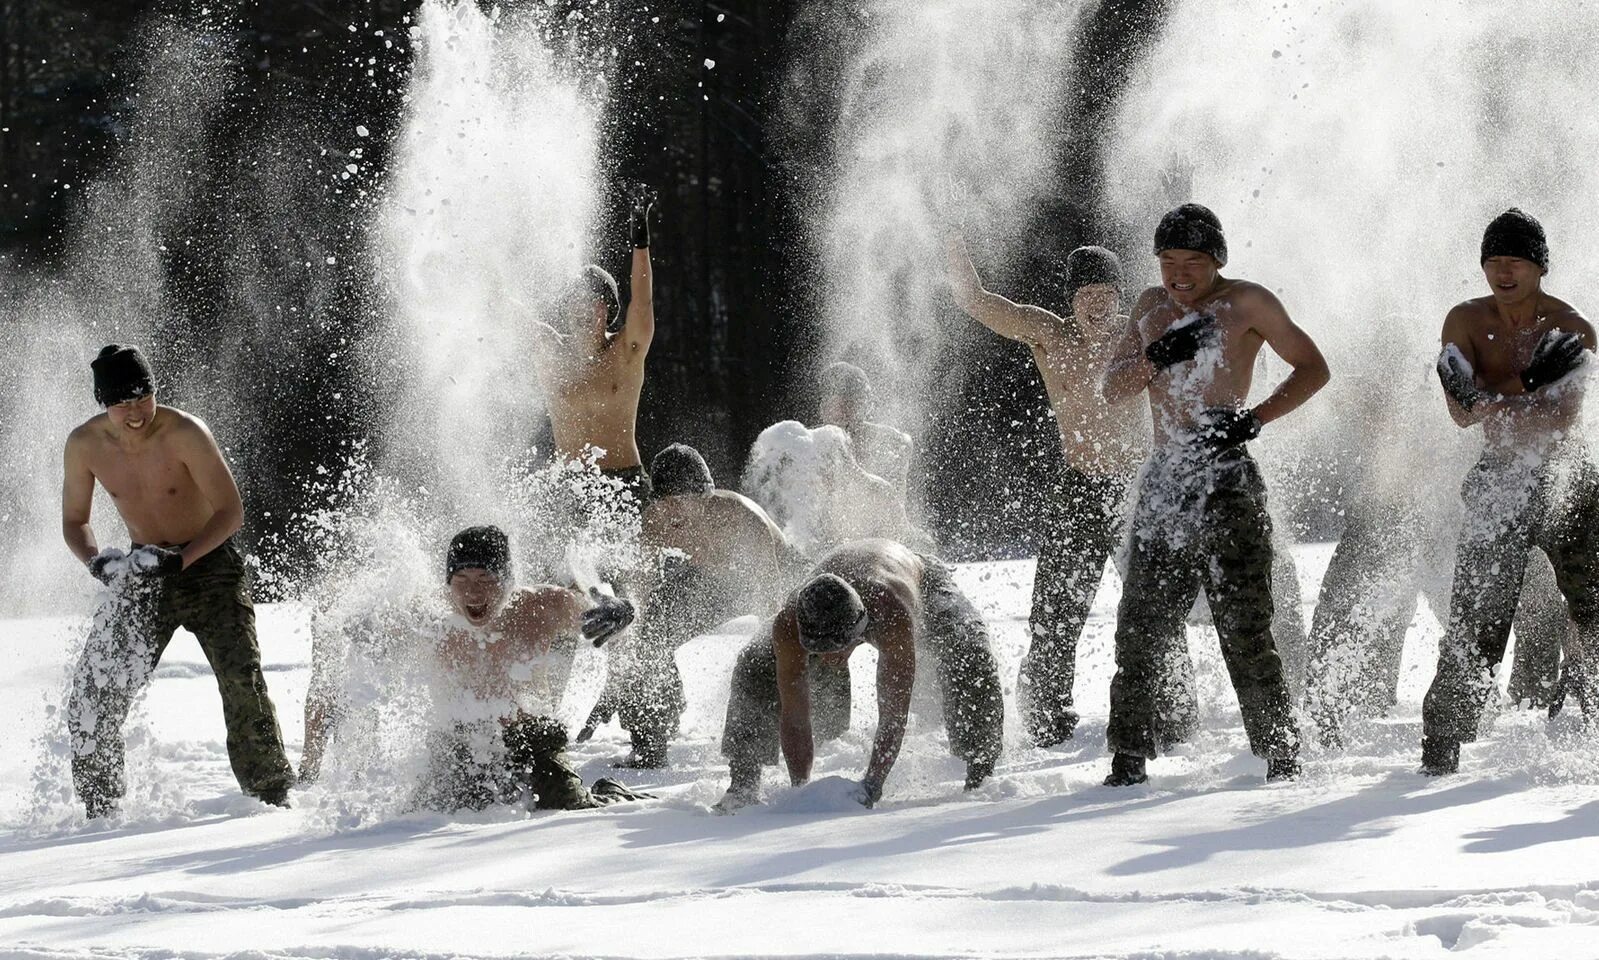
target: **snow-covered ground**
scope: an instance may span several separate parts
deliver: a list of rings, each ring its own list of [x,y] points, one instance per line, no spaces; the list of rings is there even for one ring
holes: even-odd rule
[[[597,955],[615,957],[749,956],[1404,957],[1599,958],[1599,746],[1532,713],[1502,712],[1485,740],[1464,750],[1462,775],[1435,781],[1416,776],[1418,713],[1439,629],[1424,603],[1411,634],[1397,716],[1357,726],[1347,755],[1309,754],[1300,783],[1264,786],[1262,763],[1248,755],[1211,630],[1191,627],[1205,705],[1204,733],[1178,755],[1152,762],[1150,785],[1117,791],[1101,786],[1114,590],[1106,588],[1084,639],[1077,690],[1085,719],[1074,742],[1045,752],[1013,742],[995,780],[970,796],[960,792],[961,765],[943,752],[936,726],[916,731],[877,810],[841,809],[822,790],[789,791],[768,775],[769,805],[726,819],[704,811],[726,785],[716,743],[736,637],[702,637],[681,652],[692,707],[670,773],[624,776],[662,799],[592,812],[379,815],[324,786],[296,792],[287,813],[239,796],[226,764],[218,695],[196,643],[182,633],[169,650],[144,707],[129,725],[132,792],[116,819],[88,825],[69,800],[58,714],[69,646],[82,621],[7,621],[0,636],[7,666],[0,689],[0,955],[8,957],[408,957]],[[260,610],[267,675],[291,749],[298,751],[310,648],[306,611],[288,604]],[[992,621],[1008,688],[1022,651],[1031,562],[963,566],[958,573]],[[856,729],[820,754],[818,776],[860,774],[874,712],[864,662],[857,662]],[[614,726],[574,753],[589,779],[605,774],[624,737]],[[1306,547],[1300,561],[1310,599],[1329,551]]]

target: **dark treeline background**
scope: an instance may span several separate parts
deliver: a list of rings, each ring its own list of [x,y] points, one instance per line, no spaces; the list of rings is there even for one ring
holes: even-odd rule
[[[319,506],[318,466],[336,470],[349,442],[370,432],[382,414],[382,389],[359,382],[357,360],[340,347],[378,311],[363,217],[377,194],[399,120],[410,54],[406,31],[415,0],[142,3],[125,0],[0,0],[0,265],[48,267],[64,252],[87,185],[115,166],[141,104],[132,95],[160,18],[212,26],[231,74],[225,97],[192,150],[186,208],[161,223],[164,281],[177,308],[159,327],[175,343],[234,342],[223,378],[272,384],[228,437],[247,497],[252,538],[280,532],[296,515]],[[607,178],[655,183],[664,199],[655,241],[658,334],[650,361],[638,433],[645,456],[676,439],[704,450],[721,483],[733,485],[749,445],[761,429],[780,418],[814,420],[810,376],[830,358],[815,355],[818,327],[817,276],[807,254],[795,156],[825,155],[826,124],[779,129],[786,102],[803,95],[808,117],[828,117],[827,79],[797,77],[793,49],[803,18],[826,4],[754,0],[637,2],[557,0],[555,13],[579,11],[621,48],[617,63],[645,65],[610,75]],[[925,424],[908,424],[926,454],[928,522],[953,556],[1020,555],[1031,548],[1040,491],[1060,464],[1054,424],[1026,349],[986,333],[943,360]],[[1036,211],[1028,246],[1003,263],[981,264],[990,283],[1014,296],[1060,310],[1064,254],[1079,243],[1106,241],[1127,253],[1136,233],[1096,216],[1098,139],[1139,51],[1161,25],[1165,5],[1157,0],[1109,0],[1087,8],[1062,98],[1065,126],[1055,196]],[[328,190],[357,123],[365,125],[362,189]],[[293,339],[301,356],[326,358],[285,379],[272,345]],[[619,201],[608,232],[619,239],[612,268],[624,268]],[[297,305],[292,336],[282,330],[284,303]],[[297,172],[304,187],[285,197],[280,185]],[[256,289],[238,288],[242,257]]]

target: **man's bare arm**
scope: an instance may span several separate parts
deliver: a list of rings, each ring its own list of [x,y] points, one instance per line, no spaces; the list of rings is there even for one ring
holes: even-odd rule
[[[86,563],[100,551],[90,523],[93,491],[95,479],[88,465],[82,437],[75,431],[67,440],[64,452],[64,474],[62,500],[62,527],[64,539],[72,553],[82,562]]]
[[[1126,327],[1114,350],[1107,366],[1101,390],[1102,397],[1108,404],[1118,404],[1135,397],[1146,389],[1158,370],[1146,357],[1145,348],[1137,320],[1152,309],[1160,292],[1159,288],[1153,288],[1140,295],[1128,318]]]
[[[810,693],[806,665],[807,655],[799,643],[796,619],[787,609],[773,619],[772,640],[776,654],[779,701],[779,738],[791,783],[797,786],[809,781],[814,758],[814,743],[812,730]]]
[[[655,331],[655,317],[653,309],[653,279],[650,247],[638,247],[633,250],[631,269],[630,298],[623,333],[631,350],[641,355],[647,354]]]
[[[878,642],[877,694],[879,709],[878,724],[865,779],[880,790],[893,766],[902,745],[907,721],[916,666],[913,631],[910,618],[903,611],[880,625],[881,635]]]
[[[1274,352],[1292,367],[1292,372],[1265,401],[1253,409],[1262,424],[1269,424],[1298,408],[1329,382],[1330,372],[1326,361],[1313,339],[1293,322],[1276,296],[1262,286],[1250,291],[1246,301],[1251,311],[1251,326]]]
[[[181,421],[181,428],[174,433],[178,451],[200,492],[214,510],[210,519],[182,550],[184,568],[190,566],[219,546],[240,529],[243,521],[243,505],[236,483],[209,430],[197,417]]]
[[[954,301],[964,312],[1001,336],[1034,346],[1044,346],[1060,337],[1067,329],[1066,321],[1049,311],[1036,306],[1019,304],[985,289],[970,257],[963,239],[952,233],[946,239],[948,275]]]

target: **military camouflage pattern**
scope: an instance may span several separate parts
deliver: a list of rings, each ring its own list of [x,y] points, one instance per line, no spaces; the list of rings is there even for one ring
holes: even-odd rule
[[[1079,717],[1072,705],[1077,646],[1109,557],[1115,550],[1121,533],[1125,482],[1119,477],[1096,476],[1068,467],[1050,498],[1050,515],[1038,556],[1030,617],[1030,646],[1021,663],[1017,692],[1020,711],[1031,738],[1040,745],[1051,745],[1071,737]]]
[[[77,793],[93,815],[106,812],[125,792],[123,725],[132,705],[146,687],[177,627],[185,627],[195,635],[217,679],[227,732],[226,744],[235,777],[244,793],[280,802],[294,780],[263,674],[244,562],[231,539],[178,574],[165,578],[122,577],[96,614],[92,632],[75,671],[67,720],[73,748],[72,773]]]
[[[564,753],[568,740],[565,728],[553,718],[520,712],[505,722],[490,720],[457,723],[448,731],[435,732],[430,742],[431,772],[419,800],[421,806],[451,812],[461,809],[481,810],[496,803],[520,803],[531,809],[585,809],[600,805],[566,761]]]
[[[1115,643],[1116,671],[1112,681],[1108,744],[1114,752],[1154,758],[1162,747],[1185,738],[1194,725],[1191,690],[1181,690],[1172,665],[1186,656],[1185,618],[1202,585],[1205,590],[1223,654],[1239,702],[1252,753],[1265,758],[1287,758],[1298,753],[1298,731],[1271,628],[1273,618],[1271,521],[1267,512],[1266,492],[1258,467],[1242,447],[1225,450],[1207,462],[1192,451],[1173,470],[1147,470],[1134,514],[1129,565],[1119,610]]]
[[[919,670],[930,660],[936,671],[950,753],[972,765],[992,765],[999,755],[1003,738],[1003,701],[998,672],[984,621],[953,581],[949,569],[933,557],[922,557],[925,566],[922,584],[923,619],[916,637]],[[775,655],[768,630],[764,630],[742,650],[734,669],[722,743],[723,754],[729,759],[735,787],[759,778],[759,766],[776,763],[779,756],[779,700]],[[848,663],[811,655],[807,666],[811,697],[813,738],[817,744],[836,738],[848,730],[851,704]]]
[[[1556,582],[1576,626],[1578,649],[1593,650],[1599,641],[1599,473],[1581,450],[1569,450],[1543,464],[1529,464],[1523,459],[1489,453],[1469,473],[1461,490],[1467,513],[1457,553],[1448,629],[1440,645],[1437,673],[1423,701],[1423,736],[1448,741],[1468,742],[1476,739],[1478,720],[1492,689],[1492,673],[1503,659],[1531,548],[1543,549],[1552,563]],[[1589,717],[1599,717],[1599,689],[1589,680],[1585,662],[1575,656],[1569,660],[1554,699],[1558,705],[1564,692],[1573,693]]]

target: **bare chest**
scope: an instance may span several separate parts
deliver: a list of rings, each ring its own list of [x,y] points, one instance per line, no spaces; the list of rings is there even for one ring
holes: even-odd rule
[[[122,508],[158,509],[165,506],[191,502],[198,489],[185,464],[162,444],[154,444],[142,450],[125,451],[106,444],[96,449],[90,459],[90,469],[101,485]]]

